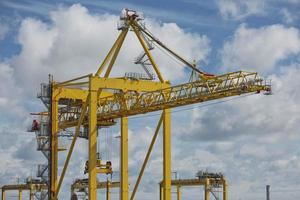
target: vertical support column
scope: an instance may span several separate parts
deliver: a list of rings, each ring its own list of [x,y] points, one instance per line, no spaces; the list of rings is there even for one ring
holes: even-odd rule
[[[205,181],[205,195],[204,193],[205,197],[205,200],[209,200],[210,198],[210,189],[209,185],[210,187],[210,182],[208,178],[206,178]]]
[[[121,181],[120,194],[121,198],[119,199],[124,200],[128,200],[128,118],[126,117],[122,117],[121,120]]]
[[[181,200],[181,186],[177,186],[177,200]]]
[[[0,199],[5,200],[6,200],[5,192],[6,191],[2,189],[2,193],[1,197],[3,197]]]
[[[19,196],[19,200],[22,200],[22,190],[19,190],[19,195],[18,198]]]
[[[164,200],[171,200],[171,129],[171,122],[170,109],[164,109],[163,112],[163,194]]]
[[[106,191],[106,200],[110,200],[110,186],[111,184],[109,180],[107,180]]]
[[[228,185],[226,180],[224,178],[223,181],[223,200],[227,200],[228,198]]]
[[[162,183],[163,185],[162,181],[159,185],[160,187],[160,191],[159,192],[160,198],[158,199],[163,200],[163,188]]]
[[[30,192],[29,197],[29,199],[32,200],[34,200],[34,194],[32,189],[30,189],[29,194]]]
[[[97,172],[96,168],[97,156],[97,95],[97,88],[95,84],[95,77],[91,76],[89,80],[89,92],[90,96],[89,101],[89,110],[88,119],[89,125],[88,129],[89,139],[89,158],[88,163],[89,183],[89,200],[97,200]]]
[[[51,172],[50,180],[51,194],[51,200],[55,200],[57,184],[57,180],[58,162],[58,100],[54,97],[56,96],[55,91],[52,91],[51,111],[51,133],[50,138],[51,136],[50,147],[50,156],[51,168],[50,166]]]

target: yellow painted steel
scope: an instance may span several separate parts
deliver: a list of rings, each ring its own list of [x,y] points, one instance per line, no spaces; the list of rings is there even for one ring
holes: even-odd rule
[[[179,179],[171,180],[171,184],[172,186],[176,186],[177,192],[176,190],[177,198],[177,199],[182,197],[178,197],[178,187],[180,187],[179,190],[179,195],[181,195],[181,187],[186,186],[198,186],[203,185],[204,187],[204,199],[207,198],[209,198],[209,194],[211,191],[212,187],[222,187],[223,191],[223,200],[228,200],[227,193],[228,193],[228,189],[227,182],[225,179],[225,177],[219,178],[211,177],[207,177],[207,178],[187,179]],[[161,182],[159,183],[160,189],[160,200],[164,199],[163,198],[162,196],[163,192],[163,182]]]
[[[98,89],[94,83],[95,81],[95,77],[90,77],[89,80],[90,80],[89,91],[90,96],[89,101],[89,110],[88,108],[89,114],[89,119],[88,117],[89,125],[88,129],[89,139],[89,164],[88,168],[89,176],[89,190],[88,188],[89,194],[89,199],[92,200],[96,200],[97,198],[97,170],[96,166],[97,162],[97,133],[98,129],[97,124],[97,96]]]
[[[151,112],[165,109],[166,108],[172,108],[186,105],[229,97],[233,96],[266,90],[267,88],[262,81],[262,79],[258,77],[257,73],[250,73],[239,71],[234,73],[217,76],[215,78],[207,80],[201,80],[171,87],[165,89],[142,93],[137,93],[127,92],[115,94],[114,96],[108,98],[98,99],[101,103],[98,109],[98,118],[103,120],[108,119],[117,118],[124,115],[128,116]],[[126,107],[122,106],[126,104]]]
[[[1,188],[2,192],[1,199],[4,200],[6,199],[6,191],[18,191],[18,199],[20,200],[20,199],[22,200],[24,190],[28,190],[30,192],[30,196],[29,196],[30,198],[32,193],[32,198],[33,196],[35,191],[45,191],[49,188],[48,187],[45,183],[37,183],[27,182],[29,183],[19,184],[3,185]],[[31,200],[31,197],[30,199]],[[33,200],[33,197],[32,199]]]
[[[163,113],[160,118],[154,134],[149,147],[143,163],[134,187],[133,191],[131,195],[130,200],[133,200],[137,191],[139,185],[145,169],[148,162],[154,145],[160,129],[163,119]]]
[[[77,88],[73,88],[61,87],[55,86],[54,88],[54,92],[56,95],[56,99],[74,99],[81,100],[84,102],[87,98],[89,92],[88,91],[88,90],[81,89]],[[112,95],[113,95],[113,93],[105,91],[104,90],[101,94],[101,97],[108,97]]]
[[[80,131],[80,127],[82,123],[85,116],[85,114],[87,110],[87,100],[84,105],[83,104],[82,112],[80,116],[79,121],[76,127],[72,142],[69,149],[65,163],[59,180],[58,185],[56,189],[55,198],[53,199],[57,199],[59,191],[67,169],[72,153],[77,139],[79,135]],[[87,99],[90,97],[88,95]]]
[[[164,82],[164,80],[158,67],[155,61],[154,60],[152,55],[148,49],[148,48],[145,42],[141,36],[140,33],[141,35],[139,28],[136,26],[132,26],[133,29],[135,33],[138,38],[138,39],[142,46],[144,51],[145,51],[146,54],[149,59],[149,60],[151,63],[158,77],[161,82]]]
[[[115,50],[120,41],[123,36],[125,31],[126,31],[128,30],[123,30],[119,35],[117,39],[113,45],[109,52],[106,56],[102,63],[98,69],[95,75],[96,76],[100,76],[100,75],[104,69],[105,67],[105,66],[111,57],[112,54]]]
[[[170,87],[170,83],[163,83],[151,81],[143,80],[132,80],[124,78],[103,78],[97,77],[95,83],[99,88],[104,89],[118,89],[124,91],[148,92],[157,90],[161,90]]]
[[[97,185],[97,189],[106,189],[106,200],[110,200],[110,190],[111,188],[115,188],[120,187],[120,182],[112,182],[108,180],[104,182],[98,182]],[[85,179],[77,179],[71,186],[71,197],[76,194],[76,191],[84,191],[87,187],[88,189],[88,181]]]
[[[225,179],[222,180],[223,182],[222,186],[223,184],[223,200],[228,200],[228,184],[226,180]]]
[[[124,41],[126,36],[128,32],[128,29],[126,29],[122,31],[122,35],[118,44],[113,54],[110,62],[105,73],[104,77],[108,77],[114,64],[117,57]]]
[[[106,193],[106,200],[110,200],[110,189],[111,185],[110,187],[111,183],[107,180]]]
[[[164,109],[163,112],[163,178],[164,176],[163,183],[163,194],[164,200],[171,200],[171,122],[170,109]]]
[[[121,120],[121,169],[120,190],[120,199],[123,200],[128,200],[128,191],[129,187],[128,182],[128,118],[126,117],[122,117]]]
[[[5,200],[6,200],[5,190],[4,192],[2,189],[2,193],[1,197],[3,197],[0,199]]]
[[[163,192],[163,187],[164,186],[160,185],[159,195],[159,199],[162,200],[163,200],[164,197]]]
[[[204,187],[205,187],[204,191],[205,195],[204,194],[205,200],[209,200],[210,198],[210,182],[209,178],[207,178],[205,179],[205,183]]]
[[[58,124],[58,101],[55,97],[56,94],[52,91],[51,111],[51,134],[50,149],[51,147],[50,156],[51,161],[50,174],[50,187],[51,191],[50,192],[50,196],[51,200],[55,200],[57,184],[58,164],[58,129],[59,131]]]
[[[22,200],[22,190],[19,190],[19,192],[18,199],[21,200]]]
[[[176,189],[177,196],[177,200],[181,200],[181,186],[177,186]]]

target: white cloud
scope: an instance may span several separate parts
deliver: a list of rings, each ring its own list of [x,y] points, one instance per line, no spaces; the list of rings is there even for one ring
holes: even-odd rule
[[[220,13],[224,19],[240,20],[252,15],[259,15],[264,14],[265,4],[265,0],[253,0],[249,1],[231,0],[217,0],[217,4]]]
[[[181,131],[189,136],[210,140],[227,140],[233,137],[237,137],[242,132],[247,135],[255,135],[259,134],[260,136],[272,134],[274,138],[278,134],[283,134],[287,137],[292,138],[297,135],[298,131],[297,132],[300,110],[300,93],[298,89],[300,85],[297,77],[300,72],[300,64],[294,64],[290,66],[282,66],[279,71],[280,75],[272,75],[267,78],[272,79],[272,88],[274,95],[269,96],[259,95],[254,95],[241,98],[220,104],[215,105],[214,108],[194,108],[189,128]]]
[[[0,115],[0,120],[4,120],[4,118],[17,119],[24,117],[25,113],[25,109],[23,108],[21,104],[22,100],[20,98],[22,97],[22,93],[19,87],[16,86],[15,73],[14,69],[8,64],[6,63],[0,63],[0,78],[1,82],[0,87],[1,94],[0,95],[0,112],[2,113],[6,113],[5,116]]]
[[[230,196],[238,197],[242,197],[244,193],[255,191],[263,190],[266,184],[274,185],[274,190],[278,190],[286,184],[299,186],[299,182],[296,178],[300,176],[300,173],[295,170],[300,163],[299,150],[297,145],[300,140],[299,132],[300,110],[300,94],[299,90],[300,84],[297,77],[300,72],[300,64],[295,63],[288,66],[281,66],[276,75],[271,75],[273,86],[273,95],[269,96],[259,95],[250,96],[219,104],[205,108],[196,108],[189,113],[189,118],[185,119],[188,124],[183,127],[180,125],[175,124],[173,129],[176,133],[180,134],[179,138],[180,144],[176,147],[185,153],[188,145],[188,156],[184,160],[189,160],[197,157],[197,149],[204,149],[212,154],[208,159],[218,160],[218,165],[216,165],[214,160],[198,166],[208,166],[209,169],[216,169],[224,172],[230,183]],[[253,193],[253,195],[244,196],[243,199],[261,198],[260,193]],[[294,174],[295,177],[287,180],[283,179],[288,174]],[[199,158],[206,159],[207,156],[199,156]],[[292,199],[292,193],[291,195],[285,199]],[[278,193],[274,198],[280,198]],[[193,161],[191,165],[196,166]],[[222,166],[220,170],[217,166]],[[281,181],[280,185],[277,181]]]
[[[64,80],[85,74],[94,73],[117,37],[118,33],[117,28],[118,16],[106,14],[102,15],[91,15],[86,8],[77,4],[67,8],[62,8],[51,13],[51,25],[35,19],[29,18],[22,21],[19,33],[18,40],[22,48],[21,53],[13,59],[12,64],[16,70],[16,75],[23,87],[28,90],[28,94],[32,95],[32,91],[38,88],[39,83],[47,78],[48,73],[53,73],[55,80]],[[202,36],[186,32],[174,23],[162,23],[152,19],[146,21],[147,27],[163,41],[191,61],[194,60],[205,60],[210,50],[209,40],[206,36]],[[136,37],[130,30],[116,62],[116,66],[112,72],[114,76],[123,76],[126,71],[132,71],[137,68],[142,72],[142,67],[133,65],[133,60],[139,55],[142,49]],[[184,77],[183,65],[180,66],[166,55],[162,55],[157,48],[153,53],[161,70],[167,79],[174,80]],[[31,82],[27,82],[30,78]]]
[[[289,28],[281,25],[272,25],[259,28],[249,28],[243,23],[235,32],[231,40],[227,41],[224,45],[222,51],[221,49],[222,63],[225,69],[237,69],[257,70],[261,72],[269,72],[273,70],[279,62],[289,58],[291,56],[299,54],[300,50],[300,39],[299,30],[293,27]]]

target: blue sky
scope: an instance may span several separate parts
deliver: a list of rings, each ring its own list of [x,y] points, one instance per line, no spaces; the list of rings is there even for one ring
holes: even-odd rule
[[[118,17],[122,8],[132,8],[144,13],[146,25],[158,38],[190,61],[196,60],[201,68],[211,73],[219,74],[240,69],[257,72],[267,79],[272,79],[274,96],[253,95],[222,102],[201,104],[175,109],[172,115],[173,170],[178,172],[181,178],[192,178],[197,170],[222,171],[228,179],[230,191],[229,195],[232,200],[264,199],[264,188],[266,184],[271,184],[272,199],[295,199],[300,193],[300,172],[300,150],[298,146],[300,139],[299,127],[300,105],[299,77],[300,69],[300,0],[254,0],[250,1],[228,0],[198,1],[194,0],[160,1],[44,1],[27,0],[11,1],[1,0],[0,5],[0,91],[0,156],[3,161],[0,165],[0,184],[15,182],[16,175],[24,178],[34,173],[36,164],[46,162],[40,153],[35,150],[35,137],[24,131],[32,119],[27,113],[40,111],[44,107],[35,97],[41,82],[46,82],[49,73],[53,74],[55,79],[59,81],[89,73],[94,72],[118,34],[117,27]],[[130,181],[132,186],[154,129],[158,116],[154,113],[130,119]],[[161,178],[161,138],[159,138],[138,194],[138,199],[152,199],[153,195],[157,195],[157,184]],[[164,76],[174,84],[187,81],[188,69],[170,59],[155,48],[153,53]],[[113,71],[113,75],[121,75],[125,72],[135,69],[131,62],[141,50],[130,33],[116,64],[117,71]],[[69,185],[75,177],[82,177],[83,164],[87,156],[86,148],[76,148],[71,166],[64,184],[61,199],[69,199]],[[115,164],[113,169],[118,170],[118,141],[112,138],[118,134],[118,126],[103,131],[112,147],[108,147],[102,139],[100,148]],[[202,195],[198,190],[186,188],[183,193],[183,197],[189,199]],[[78,146],[86,147],[86,141],[79,141]],[[61,165],[65,154],[62,154]],[[64,143],[69,144],[68,139]]]

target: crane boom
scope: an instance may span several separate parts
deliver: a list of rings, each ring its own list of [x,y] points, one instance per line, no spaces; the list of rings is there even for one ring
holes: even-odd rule
[[[249,73],[247,72],[240,71],[223,75],[207,80],[201,80],[189,83],[183,84],[160,90],[148,92],[140,94],[133,92],[123,92],[114,94],[114,97],[107,97],[100,100],[100,104],[98,108],[98,117],[103,120],[146,113],[164,109],[188,105],[201,102],[248,93],[255,92],[262,90],[266,90],[266,86],[262,84],[262,79],[257,76],[257,73]]]
[[[128,116],[147,113],[164,109],[182,106],[213,100],[249,93],[263,91],[268,91],[270,86],[264,83],[264,81],[255,73],[240,71],[217,76],[206,80],[205,79],[174,86],[163,89],[140,93],[133,91],[122,91],[107,97],[99,99],[97,114],[98,116],[98,121],[103,123],[108,120],[119,118],[123,116]],[[81,112],[78,106],[71,108],[60,113],[63,115],[67,115],[72,112],[72,118],[65,117],[61,117],[61,120],[67,120],[65,121],[59,121],[62,127],[64,123],[71,124],[76,124],[77,120],[77,115],[79,116]]]

